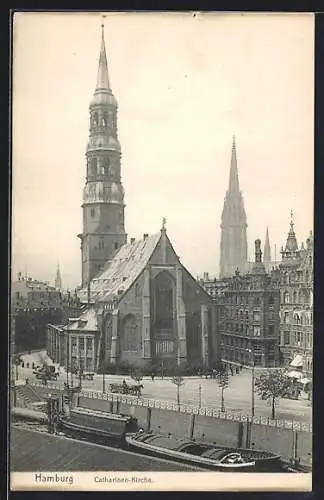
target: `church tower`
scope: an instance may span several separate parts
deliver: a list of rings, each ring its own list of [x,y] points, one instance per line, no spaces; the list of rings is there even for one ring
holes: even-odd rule
[[[86,153],[87,168],[86,173],[86,182],[83,193],[83,233],[78,235],[81,240],[82,268],[82,287],[86,286],[118,248],[125,243],[127,238],[124,225],[124,191],[121,181],[121,148],[118,140],[117,129],[117,112],[118,104],[112,92],[108,72],[103,23],[102,25],[101,42],[97,81],[93,97],[89,107],[90,117],[89,140]]]
[[[226,193],[222,215],[221,224],[221,237],[220,260],[220,278],[233,276],[237,270],[241,272],[246,271],[247,265],[247,222],[243,198],[239,185],[235,137],[234,136],[232,148],[229,187]]]
[[[58,263],[57,270],[55,280],[55,288],[59,290],[62,289],[62,282],[60,270],[59,264]]]
[[[269,237],[268,226],[266,229],[266,235],[264,247],[264,263],[270,263],[271,261],[271,250]]]

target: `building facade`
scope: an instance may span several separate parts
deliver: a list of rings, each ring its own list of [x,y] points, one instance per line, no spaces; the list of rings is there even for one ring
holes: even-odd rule
[[[312,378],[313,340],[313,236],[311,232],[306,241],[306,247],[303,243],[299,249],[294,228],[294,224],[291,219],[290,228],[285,247],[282,248],[282,260],[279,266],[281,279],[280,284],[281,299],[280,312],[280,349],[284,366],[290,367],[291,362],[293,367],[299,368],[304,377]],[[299,360],[298,367],[296,364],[296,359],[297,355]]]
[[[222,214],[221,225],[220,264],[220,279],[227,277],[233,276],[238,269],[241,273],[245,271],[248,259],[247,238],[247,220],[244,206],[244,202],[242,192],[240,191],[238,174],[235,138],[233,140],[229,183],[229,187],[226,193]]]
[[[69,294],[63,294],[58,290],[47,283],[30,278],[26,278],[19,272],[17,280],[12,281],[11,290],[11,312],[12,324],[14,325],[15,349],[16,353],[32,350],[46,348],[47,336],[47,327],[48,323],[64,323],[68,317],[79,314],[79,304],[77,296]]]
[[[232,277],[218,281],[209,281],[203,285],[213,297],[216,304],[219,324],[220,347],[221,357],[224,362],[267,367],[274,367],[279,365],[279,312],[280,308],[279,277],[278,271],[268,275],[262,262],[261,241],[256,239],[255,246],[255,260],[254,265],[250,273],[242,274],[238,272]]]
[[[97,317],[94,309],[90,308],[81,313],[79,317],[75,318],[71,318],[67,325],[57,325],[49,324],[47,331],[47,353],[55,363],[59,364],[65,368],[66,372],[74,372],[78,371],[94,373],[96,367],[98,342],[99,337],[98,332]]]
[[[103,26],[96,88],[90,106],[90,134],[86,154],[87,165],[86,176],[86,182],[83,194],[83,233],[78,235],[81,241],[82,267],[82,286],[86,286],[106,262],[126,240],[124,220],[124,191],[121,180],[121,147],[118,139],[117,122],[118,103],[112,92],[108,72]]]

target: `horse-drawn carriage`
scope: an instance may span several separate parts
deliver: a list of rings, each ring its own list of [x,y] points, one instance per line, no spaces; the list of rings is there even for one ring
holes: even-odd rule
[[[129,385],[125,382],[121,383],[123,384],[110,384],[110,388],[112,393],[126,394],[129,395],[137,396],[137,397],[141,396],[141,393],[144,386],[142,384],[130,385]]]

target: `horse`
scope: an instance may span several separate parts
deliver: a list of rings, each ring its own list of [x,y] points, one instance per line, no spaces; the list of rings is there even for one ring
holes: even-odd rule
[[[144,387],[141,383],[140,385],[136,385],[130,386],[128,388],[128,393],[136,396],[139,397],[141,396],[141,391]]]

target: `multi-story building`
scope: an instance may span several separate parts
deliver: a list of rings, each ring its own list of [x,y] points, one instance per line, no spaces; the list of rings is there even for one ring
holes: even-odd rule
[[[221,357],[225,361],[245,365],[258,365],[266,367],[279,366],[279,311],[280,305],[279,282],[279,273],[274,271],[271,275],[266,273],[262,260],[261,243],[259,239],[255,241],[255,261],[251,273],[244,274],[236,273],[233,277],[219,281],[209,281],[204,287],[214,298],[216,304],[219,327]]]
[[[79,370],[87,372],[94,372],[97,364],[97,353],[99,338],[99,334],[96,313],[94,309],[86,309],[79,317],[70,319],[67,325],[55,325],[49,324],[47,332],[47,354],[57,363],[64,367],[67,372],[71,372]]]
[[[11,285],[11,317],[15,332],[15,350],[17,353],[29,350],[46,348],[47,336],[47,323],[53,323],[64,322],[68,317],[79,313],[79,303],[77,297],[70,294],[65,295],[55,288],[45,282],[24,277],[21,273],[18,273],[18,278]]]
[[[285,247],[281,250],[282,256],[282,261],[279,266],[281,279],[280,284],[281,297],[280,314],[280,346],[283,363],[287,367],[291,365],[295,372],[297,377],[298,371],[305,377],[311,378],[312,374],[313,325],[313,237],[311,232],[306,241],[306,248],[303,243],[299,249],[294,229],[294,224],[291,219],[290,228]]]

